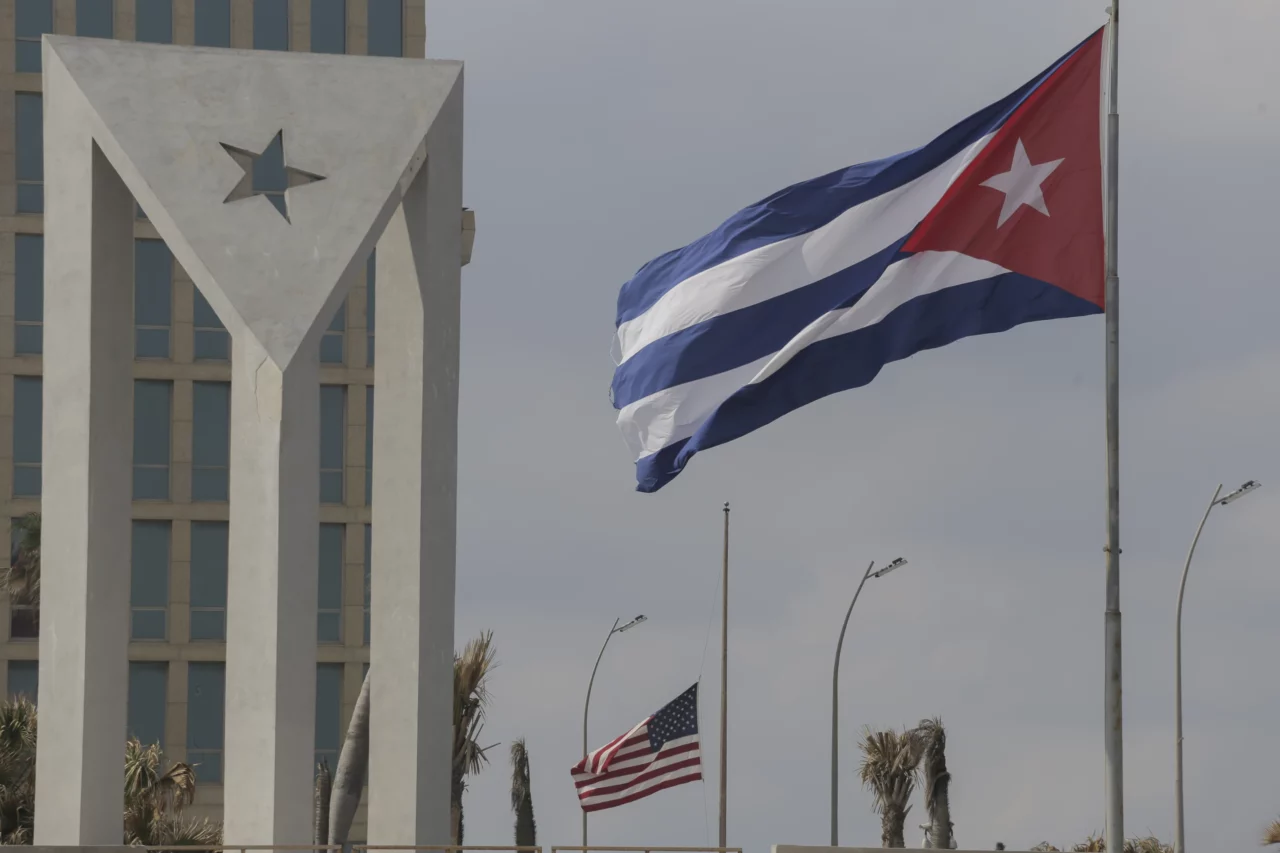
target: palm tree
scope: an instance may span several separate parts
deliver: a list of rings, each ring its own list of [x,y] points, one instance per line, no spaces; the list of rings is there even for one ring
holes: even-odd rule
[[[368,766],[369,744],[370,678],[372,671],[371,666],[366,672],[360,693],[354,708],[346,736],[342,745],[332,785],[329,814],[328,843],[335,845],[346,843],[365,783]]]
[[[317,767],[313,795],[313,843],[317,845],[328,845],[329,820],[332,792],[332,778],[327,759],[322,758]]]
[[[37,729],[35,706],[25,696],[0,704],[0,844],[31,844],[33,835],[36,733]]]
[[[488,761],[486,753],[490,747],[480,747],[478,741],[489,699],[487,679],[495,664],[495,650],[492,644],[492,631],[488,631],[469,641],[460,655],[455,655],[454,672],[452,770],[451,781],[451,835],[453,844],[462,846],[464,835],[463,795],[466,789],[465,777],[479,772]]]
[[[532,801],[529,761],[525,740],[521,738],[512,743],[511,749],[512,779],[511,797],[513,810],[516,816],[515,825],[515,846],[536,846],[536,826]]]
[[[946,735],[941,719],[936,718],[921,720],[915,731],[922,743],[923,772],[925,788],[925,799],[930,818],[929,836],[934,849],[950,849],[952,845],[952,825],[949,808],[949,785],[951,776],[947,768],[945,755]]]
[[[1280,819],[1270,825],[1264,834],[1262,841],[1263,846],[1280,844]]]
[[[125,844],[163,847],[220,845],[222,839],[221,826],[210,821],[185,818],[181,812],[193,801],[196,788],[196,772],[188,765],[180,762],[167,766],[157,745],[144,746],[134,738],[126,742],[123,782],[122,838]],[[23,696],[0,704],[0,844],[31,844],[34,819],[37,718],[35,706]]]
[[[863,785],[873,793],[875,810],[882,818],[882,846],[886,848],[905,848],[904,828],[906,817],[910,809],[910,799],[917,780],[921,755],[921,739],[911,731],[897,732],[893,730],[874,732],[865,728],[860,746],[863,756],[858,775]]]
[[[192,767],[182,762],[173,763],[162,772],[164,757],[158,745],[144,745],[134,738],[126,742],[125,781],[124,842],[131,845],[164,846],[212,845],[222,842],[221,826],[206,820],[198,820],[184,817],[181,812],[193,802],[196,790],[196,773]]]
[[[12,604],[27,606],[39,605],[40,591],[40,564],[41,514],[35,511],[13,521],[10,565],[4,572],[0,583],[8,594]]]

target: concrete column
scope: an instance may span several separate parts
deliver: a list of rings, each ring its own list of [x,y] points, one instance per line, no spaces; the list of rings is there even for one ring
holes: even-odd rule
[[[79,91],[60,65],[46,58],[45,155],[46,170],[43,524],[39,702],[41,714],[37,761],[35,840],[39,845],[119,845],[121,840],[121,780],[126,720],[130,566],[130,513],[131,501],[133,198],[86,130]]]
[[[460,81],[444,104],[427,138],[427,161],[409,187],[377,246],[377,355],[375,362],[374,498],[371,666],[371,736],[368,840],[372,844],[415,845],[448,844],[454,623],[460,274],[460,225],[462,158],[462,86]]]
[[[225,838],[230,845],[310,843],[316,656],[319,472],[318,327],[283,371],[246,331],[233,340],[231,400],[229,554],[225,739]]]

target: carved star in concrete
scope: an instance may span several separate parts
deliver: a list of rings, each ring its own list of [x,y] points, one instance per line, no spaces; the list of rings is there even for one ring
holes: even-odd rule
[[[282,130],[280,130],[262,151],[257,153],[224,143],[220,144],[245,173],[242,178],[224,200],[224,204],[259,195],[266,197],[286,221],[291,221],[289,216],[286,189],[326,179],[323,176],[289,165],[285,153]]]

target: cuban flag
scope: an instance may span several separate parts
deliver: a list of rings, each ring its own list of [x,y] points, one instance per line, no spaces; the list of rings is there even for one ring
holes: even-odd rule
[[[1103,313],[1104,250],[1101,124],[1104,27],[1018,90],[967,118],[921,148],[793,185],[737,213],[708,235],[646,264],[619,292],[617,320],[617,365],[611,389],[619,425],[636,459],[638,491],[655,492],[679,474],[696,452],[736,439],[826,395],[867,384],[889,363],[969,336],[999,332],[1027,322]]]

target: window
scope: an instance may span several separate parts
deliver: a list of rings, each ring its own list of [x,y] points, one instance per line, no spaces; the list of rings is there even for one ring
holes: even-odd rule
[[[173,43],[173,15],[172,0],[136,0],[135,39],[139,42],[162,43]]]
[[[376,249],[371,253],[366,266],[367,297],[366,312],[367,344],[367,365],[371,367],[375,364],[375,313]]]
[[[369,646],[371,637],[371,572],[372,532],[370,524],[365,524],[364,529],[364,559],[363,638],[365,646]]]
[[[229,440],[230,414],[230,382],[193,382],[192,499],[196,501],[228,501]]]
[[[23,695],[33,703],[37,702],[39,673],[38,661],[18,660],[9,660],[8,665],[8,698],[13,699]]]
[[[43,235],[27,234],[15,234],[15,354],[40,354],[42,350],[43,278]]]
[[[289,29],[288,0],[253,0],[253,48],[261,50],[289,50]]]
[[[230,47],[230,0],[195,0],[194,19],[194,41],[197,46]]]
[[[341,524],[320,524],[319,543],[318,609],[317,640],[323,643],[336,643],[341,641],[342,580],[344,556],[344,538],[345,526]]]
[[[112,39],[114,35],[113,18],[114,11],[113,0],[76,0],[76,36]]]
[[[339,385],[322,385],[320,391],[320,503],[333,504],[343,504],[343,478],[345,427],[345,409],[346,387]]]
[[[225,664],[221,662],[190,662],[188,669],[187,763],[194,767],[198,781],[217,784],[222,782],[222,758],[224,727],[225,683]]]
[[[368,0],[367,34],[368,38],[368,54],[372,56],[391,56],[398,57],[403,55],[402,20],[402,0]]]
[[[42,213],[44,208],[43,179],[43,122],[42,95],[33,93],[19,92],[15,94],[15,135],[16,147],[15,158],[16,210],[20,213]]]
[[[341,707],[343,672],[343,663],[318,663],[317,668],[315,718],[315,762],[317,767],[322,760],[327,761],[331,772],[336,770],[341,740]]]
[[[172,255],[162,240],[135,240],[135,281],[134,292],[135,356],[139,358],[153,358],[166,359],[170,357],[170,329],[172,322]]]
[[[167,521],[132,521],[131,591],[131,638],[135,640],[165,640],[167,635],[167,614],[169,594],[169,580],[171,523]]]
[[[228,545],[228,524],[224,522],[196,522],[191,523],[190,585],[190,640],[225,641],[225,626],[227,591]]]
[[[168,662],[159,662],[130,661],[128,680],[127,737],[136,738],[143,746],[154,744],[163,749],[165,742],[165,718],[167,702],[167,688]]]
[[[320,345],[320,363],[344,364],[344,338],[347,303],[345,299],[337,310],[334,317],[323,335]]]
[[[194,291],[194,360],[229,361],[230,337],[224,325],[197,287]]]
[[[10,639],[15,640],[37,640],[39,635],[39,604],[15,604],[11,598],[10,603]],[[22,526],[24,519],[14,517],[11,521],[11,546],[10,551],[11,559],[18,554],[18,550],[24,537]]]
[[[42,69],[42,61],[41,34],[53,32],[53,0],[17,0],[15,22],[15,71],[40,73]]]
[[[41,492],[42,412],[42,381],[40,377],[14,376],[13,454],[14,467],[13,480],[13,497],[39,497]]]
[[[253,190],[266,196],[282,215],[286,215],[285,200],[285,192],[288,186],[288,181],[283,158],[282,135],[277,134],[260,156],[254,159],[252,167],[252,186]]]
[[[373,459],[374,397],[374,386],[366,386],[366,440],[365,493],[366,505],[372,505],[372,487],[373,479],[372,475]]]
[[[346,7],[346,0],[311,0],[311,52],[339,54],[345,53]]]
[[[172,383],[167,381],[135,380],[134,389],[133,494],[133,498],[139,500],[168,500],[170,480],[170,452]]]

